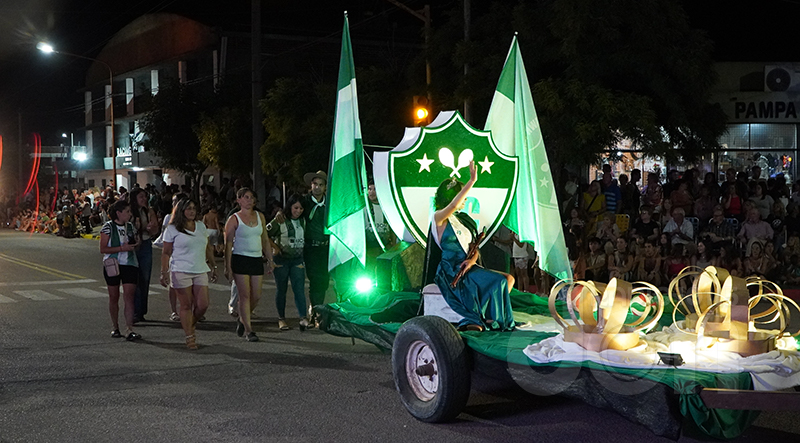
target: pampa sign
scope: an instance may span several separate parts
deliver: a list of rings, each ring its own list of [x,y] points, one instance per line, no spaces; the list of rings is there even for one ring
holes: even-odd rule
[[[478,223],[479,229],[486,228],[488,233],[484,242],[489,240],[506,216],[515,192],[519,167],[517,158],[505,155],[496,148],[489,132],[475,129],[465,122],[457,111],[447,111],[439,114],[428,127],[407,128],[402,141],[392,151],[376,153],[374,157],[374,170],[376,189],[381,206],[388,221],[395,233],[406,241],[416,241],[425,247],[431,218],[434,211],[433,201],[436,189],[443,180],[454,177],[464,183],[469,179],[468,163],[473,159],[478,169],[478,180],[470,193],[464,210]]]

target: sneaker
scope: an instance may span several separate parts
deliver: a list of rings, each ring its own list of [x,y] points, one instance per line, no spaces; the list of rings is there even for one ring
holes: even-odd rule
[[[249,342],[258,342],[259,340],[259,339],[255,333],[256,332],[249,332],[251,333],[247,334],[246,340]]]
[[[120,329],[116,329],[111,332],[111,337],[116,338],[121,338],[122,336],[119,330]]]
[[[129,341],[133,341],[141,339],[142,337],[141,335],[135,332],[131,332],[127,335],[126,340]]]
[[[244,336],[245,328],[243,324],[239,321],[237,321],[236,332],[238,334],[236,335],[240,337]]]
[[[291,330],[289,329],[291,329],[285,320],[286,319],[279,319],[278,322],[278,326],[281,331]]]
[[[178,313],[174,312],[169,316],[169,318],[171,321],[180,321],[180,317]]]
[[[299,322],[299,328],[301,332],[309,328],[309,323],[307,319],[306,318],[302,318]]]

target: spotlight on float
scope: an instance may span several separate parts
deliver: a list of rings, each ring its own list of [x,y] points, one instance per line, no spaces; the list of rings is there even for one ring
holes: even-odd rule
[[[363,294],[372,291],[375,287],[375,283],[370,278],[366,277],[358,278],[355,283],[355,287],[358,292]]]

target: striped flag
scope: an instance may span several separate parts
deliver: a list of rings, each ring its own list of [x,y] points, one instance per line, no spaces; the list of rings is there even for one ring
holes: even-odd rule
[[[333,135],[328,176],[328,189],[329,203],[326,226],[331,235],[330,240],[328,270],[355,258],[365,267],[366,260],[365,221],[363,213],[367,201],[366,184],[366,175],[358,108],[355,72],[347,16],[345,15],[338,82],[338,91]]]
[[[532,243],[540,258],[540,268],[559,279],[573,278],[563,233],[553,180],[521,53],[515,35],[492,101],[485,127],[492,132],[492,137],[499,150],[508,155],[518,157],[520,172],[515,195],[504,224],[518,235],[521,241]]]

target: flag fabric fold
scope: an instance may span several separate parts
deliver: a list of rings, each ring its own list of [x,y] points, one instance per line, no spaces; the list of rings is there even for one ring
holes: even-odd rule
[[[539,123],[534,106],[530,87],[517,40],[515,35],[503,68],[484,128],[492,132],[492,137],[498,149],[508,155],[518,157],[520,171],[516,192],[504,224],[518,235],[521,241],[532,243],[539,256],[539,265],[541,269],[560,279],[573,278],[567,252],[554,185]]]
[[[326,222],[326,226],[331,235],[330,239],[328,269],[330,270],[354,258],[364,266],[366,262],[365,222],[363,212],[366,205],[366,175],[358,108],[355,72],[347,16],[345,15],[339,73],[337,101],[328,175],[328,190],[329,202]]]

